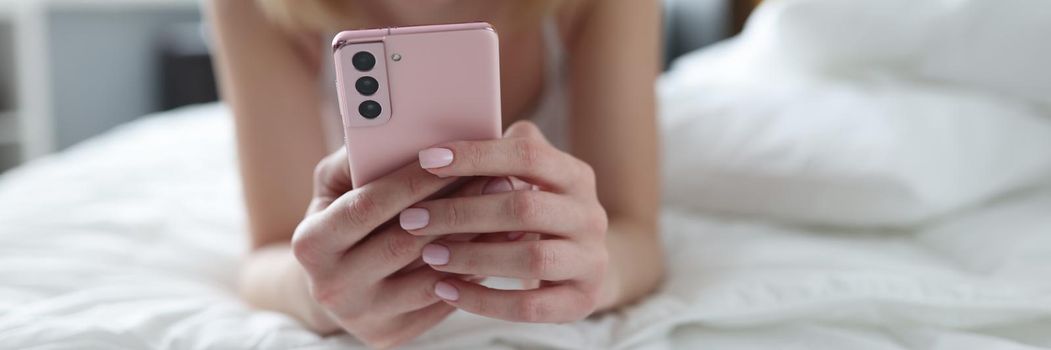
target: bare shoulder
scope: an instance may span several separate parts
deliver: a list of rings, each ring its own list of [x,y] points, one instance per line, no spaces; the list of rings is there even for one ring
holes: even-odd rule
[[[257,0],[207,0],[207,9],[214,26],[220,27],[220,33],[227,38],[220,38],[220,46],[226,46],[227,50],[252,48],[258,52],[264,52],[275,49],[288,50],[308,65],[318,61],[322,52],[321,45],[323,41],[320,34],[306,31],[294,31],[283,27],[270,19],[260,7]]]
[[[557,11],[559,25],[566,43],[571,46],[579,39],[589,23],[593,26],[597,21],[606,24],[614,24],[618,21],[610,21],[609,18],[620,18],[620,25],[627,27],[634,23],[641,22],[648,22],[652,15],[660,13],[660,2],[656,0],[562,0]],[[594,17],[605,17],[600,19]]]

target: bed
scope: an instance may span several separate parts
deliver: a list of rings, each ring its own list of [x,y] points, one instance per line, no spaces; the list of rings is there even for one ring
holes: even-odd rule
[[[770,47],[769,34],[789,32],[802,22],[814,26],[835,0],[798,0],[765,5],[743,36],[682,60],[661,82],[662,122],[665,132],[665,182],[670,188],[661,220],[669,271],[661,290],[638,304],[568,325],[512,324],[459,313],[407,346],[417,349],[1051,349],[1051,144],[1051,121],[1044,95],[1027,92],[1008,81],[930,69],[922,85],[880,69],[878,75],[815,74],[815,67],[837,67],[854,56],[814,54],[856,51],[816,45],[787,65],[764,60],[791,54],[780,40]],[[250,308],[237,298],[233,282],[247,246],[230,112],[218,103],[152,115],[58,153],[9,171],[0,177],[0,349],[354,349],[362,346],[347,335],[320,337],[283,315]],[[876,127],[882,136],[831,151],[820,147],[845,142],[835,135],[869,135]],[[1015,16],[1016,23],[1046,26],[1047,6],[1026,8],[1033,17]],[[897,106],[845,120],[829,117],[861,106]],[[892,122],[899,111],[925,111],[906,116],[934,131],[917,135],[913,124]],[[962,2],[954,13],[990,13],[980,2]],[[970,150],[965,161],[945,161],[945,150]],[[910,162],[868,162],[858,171],[857,152],[874,159]],[[1051,51],[1044,47],[1025,58],[1040,63]],[[776,123],[799,113],[807,112],[806,122]],[[771,191],[786,183],[810,192]],[[968,176],[959,174],[970,167],[995,169]],[[880,168],[929,163],[933,158],[938,167]],[[1023,82],[1051,87],[1044,75]],[[862,7],[836,15],[861,15],[874,9]],[[962,143],[957,132],[982,144]],[[878,2],[906,7],[909,0]],[[900,152],[882,159],[875,151]],[[694,94],[718,97],[698,102]],[[913,148],[931,142],[949,146]],[[971,100],[966,110],[950,109]],[[868,133],[851,134],[860,124]],[[761,197],[746,190],[764,188]],[[786,127],[771,134],[771,124]]]

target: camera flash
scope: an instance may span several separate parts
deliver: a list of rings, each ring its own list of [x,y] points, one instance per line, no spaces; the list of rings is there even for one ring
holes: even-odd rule
[[[401,60],[402,58],[403,57],[399,54],[396,53],[391,56],[391,59],[396,62]]]

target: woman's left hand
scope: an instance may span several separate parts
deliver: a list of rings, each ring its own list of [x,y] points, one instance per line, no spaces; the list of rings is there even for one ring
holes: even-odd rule
[[[444,235],[464,233],[527,232],[542,234],[540,240],[514,240],[519,234],[509,234],[510,241],[482,242],[437,241],[424,248],[423,259],[436,270],[459,274],[506,277],[541,281],[540,288],[525,290],[498,290],[455,278],[444,279],[435,285],[435,293],[449,304],[475,314],[512,321],[555,323],[575,321],[587,317],[598,307],[608,261],[606,244],[607,216],[597,197],[594,171],[588,164],[551,146],[532,122],[518,122],[509,128],[503,139],[488,141],[466,141],[449,143],[419,152],[421,166],[437,176],[482,176],[497,177],[485,195],[425,201],[403,211],[400,217],[401,226],[414,235]],[[514,191],[509,177],[516,177],[537,186],[537,190]]]

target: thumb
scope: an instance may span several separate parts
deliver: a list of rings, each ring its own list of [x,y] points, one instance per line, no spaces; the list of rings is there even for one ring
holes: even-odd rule
[[[540,129],[531,121],[518,121],[511,125],[504,133],[504,138],[513,138],[517,137],[522,138],[528,138],[542,140],[547,144],[547,140]]]
[[[333,200],[344,194],[352,189],[351,175],[346,150],[343,146],[337,150],[322,159],[315,168],[314,173],[314,197],[318,199],[326,199]]]

